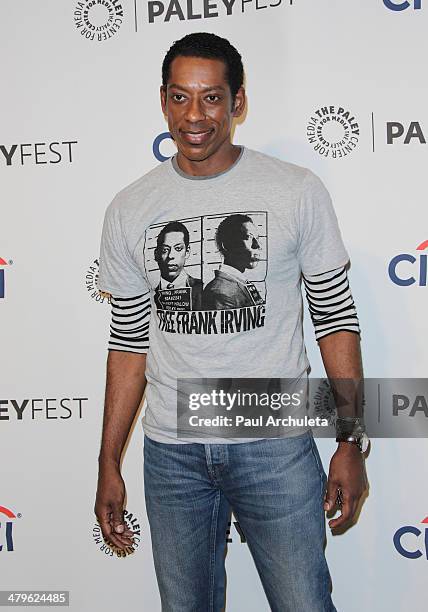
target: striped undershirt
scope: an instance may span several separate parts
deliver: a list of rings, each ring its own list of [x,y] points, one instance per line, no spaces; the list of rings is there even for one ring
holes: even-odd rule
[[[150,309],[150,292],[148,291],[140,295],[129,298],[119,298],[111,296],[112,315],[110,329],[110,335],[108,345],[108,349],[126,351],[140,353],[147,353],[149,349],[149,331]]]
[[[346,330],[360,334],[358,318],[350,288],[346,267],[342,267],[314,276],[302,275],[311,318],[315,329],[315,336],[317,341],[323,337],[341,330]]]
[[[311,318],[314,326],[316,340],[341,330],[345,330],[360,334],[359,323],[352,295],[350,290],[346,267],[342,267],[319,275],[302,275]],[[139,353],[147,353],[149,349],[150,292],[148,291],[140,295],[128,298],[111,297],[112,315],[108,348],[112,350],[118,350]]]

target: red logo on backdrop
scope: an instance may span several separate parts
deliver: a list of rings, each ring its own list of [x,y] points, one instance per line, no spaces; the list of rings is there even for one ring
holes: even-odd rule
[[[415,251],[417,251],[416,256],[411,253],[401,253],[393,257],[389,263],[388,268],[388,274],[391,281],[396,285],[406,287],[414,285],[419,286],[426,287],[428,283],[428,257],[427,253],[421,253],[428,249],[428,240],[425,240],[416,247]]]
[[[393,543],[396,550],[403,557],[414,560],[423,557],[428,561],[428,515],[420,523],[425,526],[424,531],[413,525],[406,525],[398,528],[393,537]]]
[[[5,296],[5,271],[3,267],[8,265],[8,262],[4,260],[4,259],[0,257],[0,298],[4,298]]]
[[[16,515],[13,511],[6,507],[0,505],[0,552],[10,552],[14,551],[13,532],[13,526],[16,518],[20,518],[22,514],[18,513]]]

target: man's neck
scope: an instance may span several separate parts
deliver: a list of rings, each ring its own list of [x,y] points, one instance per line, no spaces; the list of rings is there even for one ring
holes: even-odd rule
[[[217,174],[225,171],[235,163],[240,153],[240,147],[228,142],[227,145],[222,147],[212,155],[203,160],[199,161],[190,160],[183,155],[179,150],[176,158],[179,167],[183,172],[192,176],[208,176]]]

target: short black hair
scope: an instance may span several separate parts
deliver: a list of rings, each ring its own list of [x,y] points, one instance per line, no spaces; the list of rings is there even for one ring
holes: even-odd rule
[[[228,216],[221,221],[217,229],[215,236],[216,245],[221,254],[224,256],[227,250],[232,249],[236,245],[236,241],[242,232],[242,225],[246,222],[253,222],[252,218],[248,215],[236,213]]]
[[[173,60],[178,56],[195,57],[211,59],[218,59],[224,62],[226,70],[225,76],[230,88],[233,101],[239,89],[243,85],[244,75],[243,65],[241,56],[234,46],[226,39],[218,36],[212,33],[199,32],[188,34],[179,40],[175,41],[166,54],[163,61],[162,68],[162,84],[166,87],[170,74],[170,67]]]
[[[173,221],[165,225],[162,229],[157,237],[157,243],[155,249],[155,256],[157,256],[159,247],[161,247],[163,243],[166,234],[172,232],[179,232],[183,233],[185,246],[187,250],[190,240],[189,232],[187,228],[184,224],[179,221]]]

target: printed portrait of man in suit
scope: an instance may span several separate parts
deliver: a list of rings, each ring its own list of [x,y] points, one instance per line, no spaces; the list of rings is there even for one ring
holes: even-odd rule
[[[245,275],[245,271],[255,268],[259,263],[261,256],[261,244],[257,228],[249,215],[241,214],[231,214],[220,222],[215,237],[217,248],[224,260],[220,265],[219,269],[214,271],[216,277],[205,286],[202,296],[202,309],[208,310],[238,308],[265,303],[254,283],[248,280]]]
[[[190,255],[190,245],[189,232],[185,225],[178,221],[173,221],[164,226],[158,236],[154,256],[160,271],[160,279],[155,291],[155,302],[158,309],[175,310],[201,310],[202,284],[200,279],[193,277],[187,273],[184,267]]]

